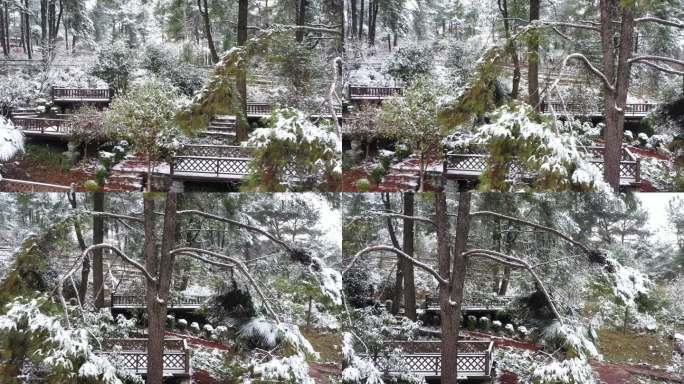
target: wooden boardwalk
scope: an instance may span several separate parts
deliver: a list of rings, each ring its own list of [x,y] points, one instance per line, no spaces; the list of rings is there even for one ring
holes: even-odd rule
[[[126,339],[110,339],[102,341],[102,349],[94,353],[105,356],[116,366],[138,375],[146,376],[147,372],[147,344],[148,340],[144,338],[130,338]],[[176,338],[165,338],[164,342],[163,361],[163,373],[164,377],[188,378],[191,374],[190,354],[184,339]]]
[[[469,153],[447,152],[443,164],[443,173],[448,179],[461,180],[475,180],[479,178],[482,173],[486,168],[489,157],[488,153]],[[620,164],[620,185],[624,187],[633,187],[641,182],[641,173],[640,160],[631,153],[628,148],[624,147]],[[599,172],[603,173],[604,165],[603,154],[606,148],[602,147],[586,147],[586,157],[588,161],[598,168]],[[509,177],[518,177],[522,179],[531,179],[535,175],[523,175],[520,165],[513,161],[508,167]]]
[[[441,378],[441,341],[404,341],[392,340],[382,343],[391,350],[400,350],[400,352],[391,352],[392,358],[399,358],[402,364],[401,368],[395,367],[388,364],[388,356],[379,355],[370,357],[378,369],[388,376],[409,372],[425,378]],[[478,381],[494,379],[495,373],[493,367],[492,353],[494,346],[493,340],[458,340],[458,348],[457,367],[459,380]]]

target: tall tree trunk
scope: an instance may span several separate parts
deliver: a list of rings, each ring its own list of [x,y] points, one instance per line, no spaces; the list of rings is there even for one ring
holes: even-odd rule
[[[416,320],[416,306],[414,268],[413,263],[406,260],[402,260],[403,290],[405,312],[405,316],[412,320]],[[403,251],[408,255],[413,257],[414,251],[414,221],[411,219],[403,219]],[[414,216],[414,194],[410,192],[403,193],[403,214],[409,216]]]
[[[457,345],[458,339],[466,269],[466,260],[463,253],[467,244],[470,222],[471,192],[460,191],[459,197],[455,239],[454,239],[452,268],[448,290],[448,294],[440,298],[442,313],[449,311],[453,313],[447,321],[442,320],[441,384],[457,384],[458,372],[457,361],[458,349]]]
[[[352,38],[355,36],[357,29],[357,1],[355,0],[349,0],[350,4],[351,12],[350,10],[351,16],[351,24],[350,35]]]
[[[103,249],[97,249],[92,252],[93,258],[93,291],[96,308],[104,308],[104,281],[103,258]],[[93,218],[93,244],[100,244],[104,242],[104,217],[95,215]],[[98,212],[104,212],[105,198],[105,192],[99,191],[93,193],[93,211]]]
[[[211,55],[212,63],[217,63],[219,59],[214,43],[212,35],[207,0],[197,0],[198,9],[204,23],[204,30],[207,40],[208,47]],[[204,4],[204,11],[202,11],[202,1]]]
[[[397,262],[394,288],[392,298],[392,305],[389,312],[395,315],[399,312],[403,291],[403,286],[402,259],[398,257]],[[398,249],[402,249],[401,248],[397,239],[396,234],[392,220],[392,218],[388,216],[386,220],[389,235],[393,246]],[[390,198],[390,193],[383,193],[382,198],[385,209],[389,211],[392,210]]]
[[[90,268],[90,261],[89,257],[85,257],[82,263],[81,278],[81,283],[78,292],[78,296],[81,303],[85,302],[88,287],[88,283]],[[74,221],[74,230],[80,250],[85,251],[87,247],[83,236],[79,218],[75,216]],[[71,206],[74,211],[77,207],[76,193],[70,192],[68,198]]]
[[[299,26],[303,26],[305,25],[307,0],[299,0],[299,5],[297,15],[297,20],[296,24]],[[296,42],[302,43],[304,39],[304,29],[297,29],[296,34]]]
[[[520,65],[516,47],[514,42],[510,40],[511,36],[510,29],[510,24],[508,18],[508,13],[507,0],[499,0],[499,7],[503,18],[505,34],[506,38],[509,42],[507,48],[510,54],[512,62],[514,66],[514,70],[513,74],[512,85],[511,97],[514,99],[518,99],[519,87],[521,76]]]
[[[9,55],[9,48],[7,44],[7,41],[5,37],[5,23],[4,12],[3,8],[0,8],[0,44],[2,47],[4,57]]]
[[[47,27],[47,22],[48,18],[47,13],[48,4],[48,0],[41,0],[40,5],[40,10],[41,18],[40,16],[41,28],[41,42],[44,44],[48,36]]]
[[[634,16],[632,6],[621,1],[622,13],[622,22],[620,26],[620,38],[616,78],[615,83],[615,96],[614,101],[611,106],[605,105],[605,108],[609,108],[613,109],[612,114],[611,125],[606,124],[604,130],[604,137],[606,142],[606,146],[604,158],[604,176],[607,183],[611,185],[615,192],[619,192],[620,184],[620,171],[619,169],[622,149],[622,145],[624,129],[624,116],[628,92],[631,68],[629,61],[631,57],[632,53],[634,26]]]
[[[9,8],[8,3],[4,3],[4,19],[5,21],[4,25],[5,29],[4,32],[6,44],[9,53],[11,53],[10,35],[9,28],[10,21],[9,14]]]
[[[162,383],[163,377],[163,359],[165,326],[170,287],[174,261],[174,257],[171,253],[175,243],[177,230],[176,218],[178,195],[170,191],[166,196],[160,258],[157,257],[154,229],[154,203],[153,198],[147,194],[144,195],[145,225],[145,267],[153,276],[157,276],[157,285],[147,280],[146,289],[146,299],[148,319],[148,346],[147,383]]]
[[[26,43],[27,53],[28,59],[32,59],[32,55],[33,45],[31,33],[30,15],[27,11],[23,16],[25,20],[24,24],[26,29],[25,36],[26,34]],[[24,0],[24,7],[29,10],[30,8],[29,0]]]
[[[248,131],[248,124],[246,119],[247,113],[247,63],[242,63],[243,67],[238,72],[236,76],[236,82],[237,88],[240,98],[241,108],[244,119],[237,119],[237,137],[238,141],[242,141],[246,140]],[[244,46],[247,40],[248,8],[249,4],[248,0],[239,0],[237,34],[237,40],[238,46]]]
[[[537,30],[532,31],[528,40],[528,101],[538,113],[540,108],[539,91],[538,68],[539,64],[539,31]],[[530,21],[539,20],[540,14],[540,0],[530,0]]]
[[[362,41],[363,31],[364,8],[364,0],[360,0],[359,22],[358,29],[358,37],[360,43]]]

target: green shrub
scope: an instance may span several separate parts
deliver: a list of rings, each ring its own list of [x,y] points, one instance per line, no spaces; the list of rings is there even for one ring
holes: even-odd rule
[[[370,183],[368,180],[368,179],[363,178],[356,181],[356,188],[358,192],[368,192],[370,189]]]
[[[70,169],[72,165],[70,160],[61,153],[52,149],[52,148],[46,146],[30,144],[25,144],[25,153],[24,158],[41,164],[55,170],[63,170],[65,171]]]
[[[380,164],[384,170],[388,171],[391,165],[392,157],[390,156],[382,156],[382,154],[379,158]]]
[[[475,316],[469,315],[466,319],[466,326],[469,331],[473,331],[476,329],[477,325],[477,319]]]
[[[370,178],[373,183],[377,185],[381,182],[383,177],[385,174],[385,169],[382,167],[376,167],[371,171]]]
[[[87,180],[83,185],[84,189],[88,192],[95,192],[99,190],[100,188],[98,182],[94,180]]]
[[[418,77],[429,74],[433,64],[433,56],[430,48],[423,48],[413,45],[396,49],[387,61],[385,73],[396,79],[409,83]]]

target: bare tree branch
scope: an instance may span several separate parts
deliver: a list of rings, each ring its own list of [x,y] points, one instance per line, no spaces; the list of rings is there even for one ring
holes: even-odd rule
[[[644,61],[662,61],[676,64],[684,66],[684,60],[675,59],[675,58],[659,56],[651,55],[643,55],[641,56],[634,57],[628,60],[630,61],[628,62],[632,63]]]
[[[377,251],[386,251],[393,252],[411,262],[415,266],[424,270],[430,274],[437,279],[440,284],[448,284],[448,280],[444,279],[439,273],[429,266],[421,262],[410,256],[401,250],[391,246],[383,245],[379,245],[375,246],[371,246],[367,247],[356,253],[350,262],[342,271],[343,276],[354,264],[360,256],[367,253]]]

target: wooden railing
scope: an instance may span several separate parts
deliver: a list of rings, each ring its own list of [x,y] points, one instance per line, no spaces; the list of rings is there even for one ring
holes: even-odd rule
[[[145,297],[141,295],[123,294],[118,294],[112,293],[111,298],[111,302],[112,308],[116,308],[145,307]],[[181,307],[199,307],[210,298],[207,296],[200,296],[194,295],[184,296],[173,298],[169,301],[168,308]]]
[[[184,148],[179,155],[175,156],[172,161],[170,167],[170,172],[171,176],[192,176],[205,177],[209,176],[217,178],[234,177],[243,177],[249,174],[249,163],[251,160],[251,155],[252,148],[232,146],[191,145]]]
[[[72,187],[68,186],[21,180],[2,178],[4,179],[0,179],[0,192],[67,192],[71,191]]]
[[[261,103],[247,102],[247,116],[266,116],[271,114],[272,110],[272,106],[266,103]],[[334,105],[335,112],[337,116],[342,116],[342,107],[339,105]],[[328,113],[328,109],[326,108],[324,113]]]
[[[358,99],[381,99],[398,96],[402,96],[403,92],[403,88],[399,87],[382,87],[360,86],[349,86],[348,90],[349,94],[349,99],[353,100]]]
[[[387,356],[378,355],[371,357],[377,368],[386,374],[399,373],[407,371],[423,376],[441,377],[441,341],[397,341],[393,340],[382,343],[389,349],[400,349],[402,352],[392,352],[392,357],[400,357],[402,364],[401,369],[395,368],[389,365]],[[492,377],[492,352],[494,344],[492,340],[460,340],[456,343],[458,347],[457,364],[459,378],[483,378]]]
[[[457,178],[477,178],[486,168],[489,155],[485,154],[455,153],[451,152],[445,154],[445,158],[443,162],[443,171],[445,175]],[[623,147],[619,168],[621,180],[628,184],[637,183],[641,182],[640,173],[640,161],[630,152],[628,148]],[[605,151],[605,147],[585,147],[587,160],[596,167],[603,173],[604,165],[603,155]],[[509,164],[508,169],[509,175],[520,175],[522,171],[522,167],[514,160]]]
[[[147,374],[147,347],[148,339],[109,339],[102,342],[102,350],[96,352],[96,354],[107,356],[113,364],[119,368],[138,374]],[[188,349],[184,339],[168,338],[164,340],[164,348],[162,360],[164,376],[187,376],[191,373],[190,357]],[[120,348],[120,351],[113,351]]]
[[[476,309],[495,310],[505,308],[516,298],[513,296],[497,296],[493,297],[464,297],[462,301],[462,310],[472,310]],[[423,309],[438,310],[440,306],[439,299],[427,296],[423,304]]]
[[[15,126],[20,127],[25,133],[30,134],[53,135],[69,135],[73,131],[68,119],[56,118],[36,117],[32,116],[30,117],[14,117],[11,119]]]
[[[593,108],[589,108],[585,105],[580,103],[562,103],[558,101],[546,101],[541,104],[541,109],[542,113],[551,113],[551,106],[555,113],[559,115],[567,113],[572,115],[585,116],[590,116],[601,115],[603,110],[602,106],[593,106]],[[656,108],[659,105],[648,103],[628,103],[625,107],[625,116],[637,116],[644,115]]]
[[[51,91],[51,96],[54,101],[104,101],[109,102],[113,95],[113,90],[109,88],[69,88],[53,87]]]

